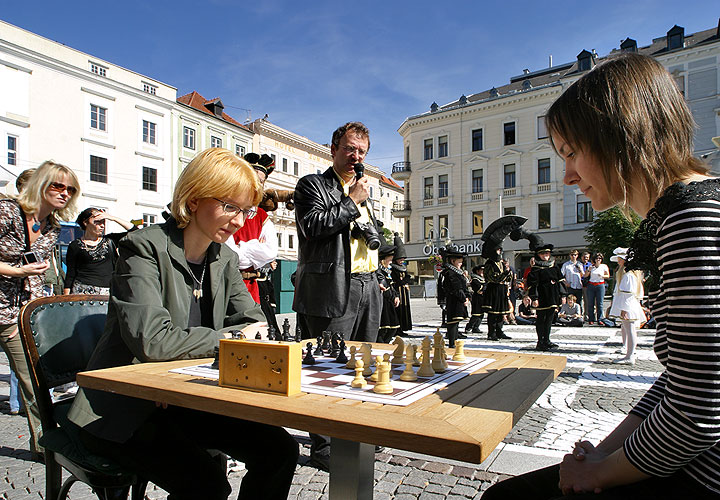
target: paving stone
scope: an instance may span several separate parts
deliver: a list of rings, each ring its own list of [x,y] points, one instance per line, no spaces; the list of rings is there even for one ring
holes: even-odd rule
[[[407,466],[411,461],[409,458],[399,455],[395,455],[397,456],[391,456],[389,460],[389,463],[395,465],[403,466]]]
[[[445,463],[435,462],[426,462],[422,467],[422,469],[435,473],[450,474],[452,470],[453,466],[449,464]]]
[[[418,495],[423,491],[423,488],[427,485],[423,485],[423,487],[419,487],[413,486],[406,483],[399,485],[396,491],[396,496],[403,493],[407,494]]]
[[[432,475],[430,479],[430,483],[435,484],[439,484],[447,486],[453,486],[458,482],[458,478],[448,474],[442,473],[437,473]]]
[[[468,467],[458,466],[454,466],[451,472],[452,476],[467,478],[473,478],[476,470]]]
[[[404,484],[418,487],[424,489],[429,483],[429,477],[423,475],[419,475],[412,471],[404,481]]]
[[[379,492],[393,493],[398,486],[398,482],[384,481],[380,481],[375,484],[374,491]]]
[[[424,491],[430,493],[434,493],[439,494],[445,496],[451,491],[451,487],[444,485],[431,483],[426,487]]]
[[[394,495],[393,500],[418,500],[418,496],[417,495],[407,494],[402,494],[398,495]]]
[[[456,484],[449,492],[455,495],[460,495],[466,497],[471,497],[477,492],[477,488],[475,488],[465,485]]]
[[[418,500],[445,500],[445,496],[444,495],[431,493],[423,492],[423,493],[419,495]]]

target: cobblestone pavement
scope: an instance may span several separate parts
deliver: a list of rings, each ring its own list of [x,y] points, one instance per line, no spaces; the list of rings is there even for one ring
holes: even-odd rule
[[[552,339],[561,346],[554,354],[567,356],[567,367],[558,378],[541,396],[487,460],[481,464],[468,464],[392,449],[376,454],[374,499],[393,500],[478,499],[487,487],[500,479],[559,461],[578,438],[598,442],[615,427],[659,374],[661,367],[652,352],[653,330],[640,330],[636,366],[616,365],[610,363],[621,343],[618,328],[585,327],[581,328],[553,328]],[[27,430],[24,417],[10,414],[7,400],[9,373],[6,357],[0,353],[0,499],[15,500],[44,498],[44,466],[31,461],[27,443]],[[309,458],[309,440],[306,433],[291,430],[301,445],[301,455],[289,499],[327,499],[328,474],[306,465]],[[505,331],[513,339],[501,342],[489,342],[483,333],[466,340],[466,348],[530,352],[535,346],[534,326],[506,326]],[[439,310],[433,300],[412,299],[414,327],[409,340],[419,342],[425,335],[432,334],[439,325]],[[235,498],[244,471],[241,464],[230,464],[229,477],[234,490],[230,498]],[[96,498],[87,486],[76,483],[69,494],[71,500]],[[168,495],[151,483],[145,497],[149,499],[164,499]],[[294,328],[294,314],[279,315],[280,321],[288,317]]]

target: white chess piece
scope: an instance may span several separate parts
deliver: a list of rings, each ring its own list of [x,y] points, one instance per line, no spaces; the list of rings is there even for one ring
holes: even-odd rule
[[[455,351],[452,360],[455,361],[462,362],[466,361],[466,357],[464,351],[464,340],[458,340],[455,344]]]
[[[354,369],[356,365],[357,360],[356,359],[356,355],[357,349],[354,345],[350,347],[350,352],[351,356],[346,365],[346,368],[350,369]]]
[[[390,380],[390,374],[391,366],[389,353],[386,353],[382,359],[379,355],[377,358],[376,372],[378,375],[377,383],[373,386],[373,392],[381,394],[391,394],[393,390]]]
[[[413,357],[414,345],[407,345],[407,351],[405,361],[405,368],[403,372],[400,376],[400,380],[405,381],[416,381],[418,378],[413,369]]]
[[[364,343],[361,347],[362,355],[362,359],[364,363],[365,368],[363,372],[363,376],[367,377],[372,375],[372,346],[368,343]]]
[[[363,372],[364,364],[362,359],[356,360],[356,364],[354,369],[355,371],[355,376],[351,383],[351,387],[356,388],[362,388],[366,387],[367,383],[363,376]]]
[[[435,372],[431,365],[430,353],[431,345],[430,347],[431,342],[429,336],[422,340],[422,360],[417,375],[418,377],[429,378],[434,376]]]
[[[392,364],[403,364],[404,361],[403,356],[405,349],[405,343],[401,336],[396,336],[392,343],[397,346],[393,353]]]

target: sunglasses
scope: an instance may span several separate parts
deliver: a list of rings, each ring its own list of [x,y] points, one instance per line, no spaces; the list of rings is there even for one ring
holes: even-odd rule
[[[62,192],[66,190],[70,196],[74,196],[78,190],[74,186],[70,186],[59,182],[52,182],[48,187],[48,189],[57,192]]]

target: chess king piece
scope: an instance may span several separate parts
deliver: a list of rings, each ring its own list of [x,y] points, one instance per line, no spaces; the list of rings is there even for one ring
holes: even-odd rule
[[[405,368],[403,372],[400,376],[400,380],[405,381],[416,381],[418,378],[413,369],[413,359],[414,345],[411,344],[407,345],[405,361]]]
[[[290,326],[289,319],[285,318],[283,323],[281,327],[282,329],[282,340],[287,341],[291,340],[290,339]]]
[[[357,347],[353,345],[353,346],[350,347],[350,354],[351,356],[346,365],[346,368],[350,369],[354,369],[356,366],[356,361],[357,363],[356,357]]]
[[[366,387],[367,383],[363,376],[364,364],[362,359],[358,359],[360,360],[356,360],[356,364],[354,369],[355,371],[355,376],[351,383],[351,387],[356,388],[362,388]]]
[[[417,375],[418,377],[427,378],[433,377],[435,373],[431,365],[430,353],[431,345],[431,341],[429,337],[425,337],[422,342],[422,360]]]
[[[464,351],[464,340],[457,340],[455,347],[455,351],[452,358],[453,361],[463,362],[467,360]]]
[[[405,345],[404,341],[401,336],[396,336],[392,343],[392,344],[397,346],[393,353],[393,357],[391,363],[394,364],[403,364],[404,361],[403,356],[405,349]]]
[[[307,365],[313,365],[315,364],[315,360],[312,354],[312,349],[313,347],[311,342],[308,342],[306,346],[306,354],[302,362],[302,364]]]
[[[391,363],[389,354],[387,352],[382,359],[378,356],[377,360],[376,373],[378,373],[378,379],[373,388],[373,392],[380,394],[392,394],[393,390],[390,380]]]
[[[363,372],[363,376],[368,377],[372,375],[372,346],[368,343],[364,343],[361,347],[361,352],[362,360],[364,364],[365,368]]]

